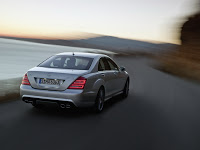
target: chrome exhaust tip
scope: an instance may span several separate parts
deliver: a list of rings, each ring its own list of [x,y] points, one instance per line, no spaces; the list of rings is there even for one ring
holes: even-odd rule
[[[68,104],[66,106],[67,109],[71,108],[71,106],[72,105]]]
[[[28,100],[24,100],[24,102],[29,103],[29,101]]]
[[[27,100],[24,100],[24,102],[29,103],[33,103],[33,101],[29,100],[25,99]]]
[[[64,109],[66,107],[65,104],[61,103],[63,104],[60,104],[60,108]]]

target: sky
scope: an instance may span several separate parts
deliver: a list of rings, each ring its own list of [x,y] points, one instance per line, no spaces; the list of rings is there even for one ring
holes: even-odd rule
[[[0,35],[16,36],[48,38],[82,38],[89,35],[85,33],[91,33],[100,34],[132,39],[136,39],[148,41],[156,41],[172,43],[179,43],[178,34],[180,26],[184,21],[187,16],[195,11],[194,6],[195,2],[191,0],[0,0]]]

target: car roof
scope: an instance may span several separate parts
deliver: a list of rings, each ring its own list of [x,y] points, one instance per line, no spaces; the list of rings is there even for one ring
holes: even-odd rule
[[[80,56],[93,58],[98,57],[109,57],[107,55],[94,53],[78,52],[63,52],[65,53],[60,53],[55,55],[73,55],[74,53],[74,56]]]

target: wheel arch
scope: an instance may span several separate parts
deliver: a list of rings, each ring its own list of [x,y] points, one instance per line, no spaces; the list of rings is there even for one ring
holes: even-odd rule
[[[105,81],[101,79],[99,79],[95,81],[93,85],[93,89],[97,91],[97,93],[102,86],[103,88],[105,93]]]
[[[128,76],[126,80],[127,81],[130,83],[130,77]]]

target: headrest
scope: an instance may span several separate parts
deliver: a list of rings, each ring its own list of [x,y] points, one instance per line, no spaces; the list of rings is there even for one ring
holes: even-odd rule
[[[60,62],[62,61],[58,60],[54,60],[53,63],[54,66],[56,67],[60,67]]]

